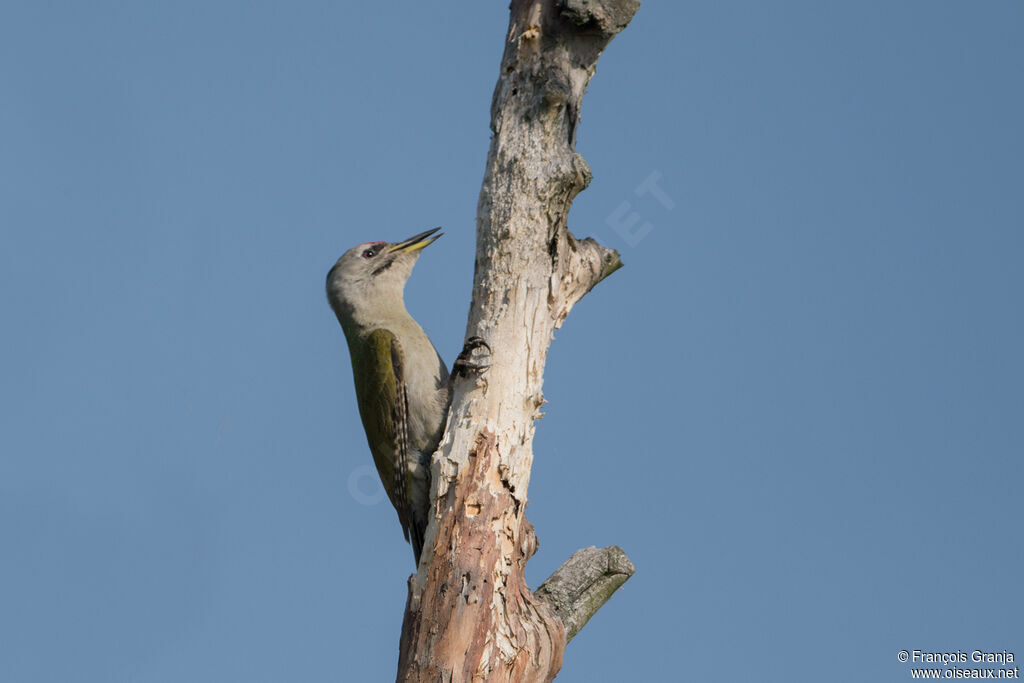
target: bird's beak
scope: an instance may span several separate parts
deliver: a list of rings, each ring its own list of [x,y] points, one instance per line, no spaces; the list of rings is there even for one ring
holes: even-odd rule
[[[443,233],[437,232],[442,228],[438,227],[418,234],[406,240],[391,245],[388,251],[396,254],[417,252],[428,246],[441,237]]]

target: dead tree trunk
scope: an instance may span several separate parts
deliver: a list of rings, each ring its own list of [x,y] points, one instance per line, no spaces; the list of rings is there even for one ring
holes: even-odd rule
[[[624,553],[616,547],[578,551],[535,593],[524,582],[525,563],[536,550],[537,540],[524,515],[533,453],[534,421],[541,415],[543,373],[550,340],[575,303],[622,264],[617,253],[589,239],[577,240],[567,230],[567,216],[574,197],[590,183],[590,169],[574,147],[582,97],[603,49],[628,23],[639,7],[638,0],[512,0],[506,44],[491,110],[493,135],[478,206],[475,278],[466,336],[481,336],[492,347],[491,366],[482,375],[457,381],[445,435],[432,463],[432,515],[418,572],[411,580],[401,639],[398,680],[411,682],[464,681],[549,681],[558,673],[566,643],[634,571]]]

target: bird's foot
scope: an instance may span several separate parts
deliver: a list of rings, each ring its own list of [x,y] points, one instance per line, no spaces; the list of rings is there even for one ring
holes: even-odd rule
[[[488,343],[479,337],[473,336],[468,339],[453,366],[453,375],[466,377],[473,373],[480,374],[490,367],[489,361],[491,353],[491,349]]]

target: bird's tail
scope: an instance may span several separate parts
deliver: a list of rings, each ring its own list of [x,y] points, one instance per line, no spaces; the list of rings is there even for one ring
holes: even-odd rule
[[[409,537],[413,550],[417,567],[418,567],[424,543],[425,526],[417,521],[415,515],[409,527]]]

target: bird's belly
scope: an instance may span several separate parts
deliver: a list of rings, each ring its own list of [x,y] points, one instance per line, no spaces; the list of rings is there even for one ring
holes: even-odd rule
[[[434,451],[442,435],[447,411],[448,393],[445,384],[439,389],[436,384],[424,382],[410,382],[407,387],[409,410],[409,434],[410,446],[428,456]]]
[[[435,449],[442,435],[449,399],[448,374],[435,349],[425,334],[420,331],[415,342],[404,348],[407,368],[418,368],[419,372],[407,372],[406,377],[406,384],[408,407],[410,446],[428,457]]]

